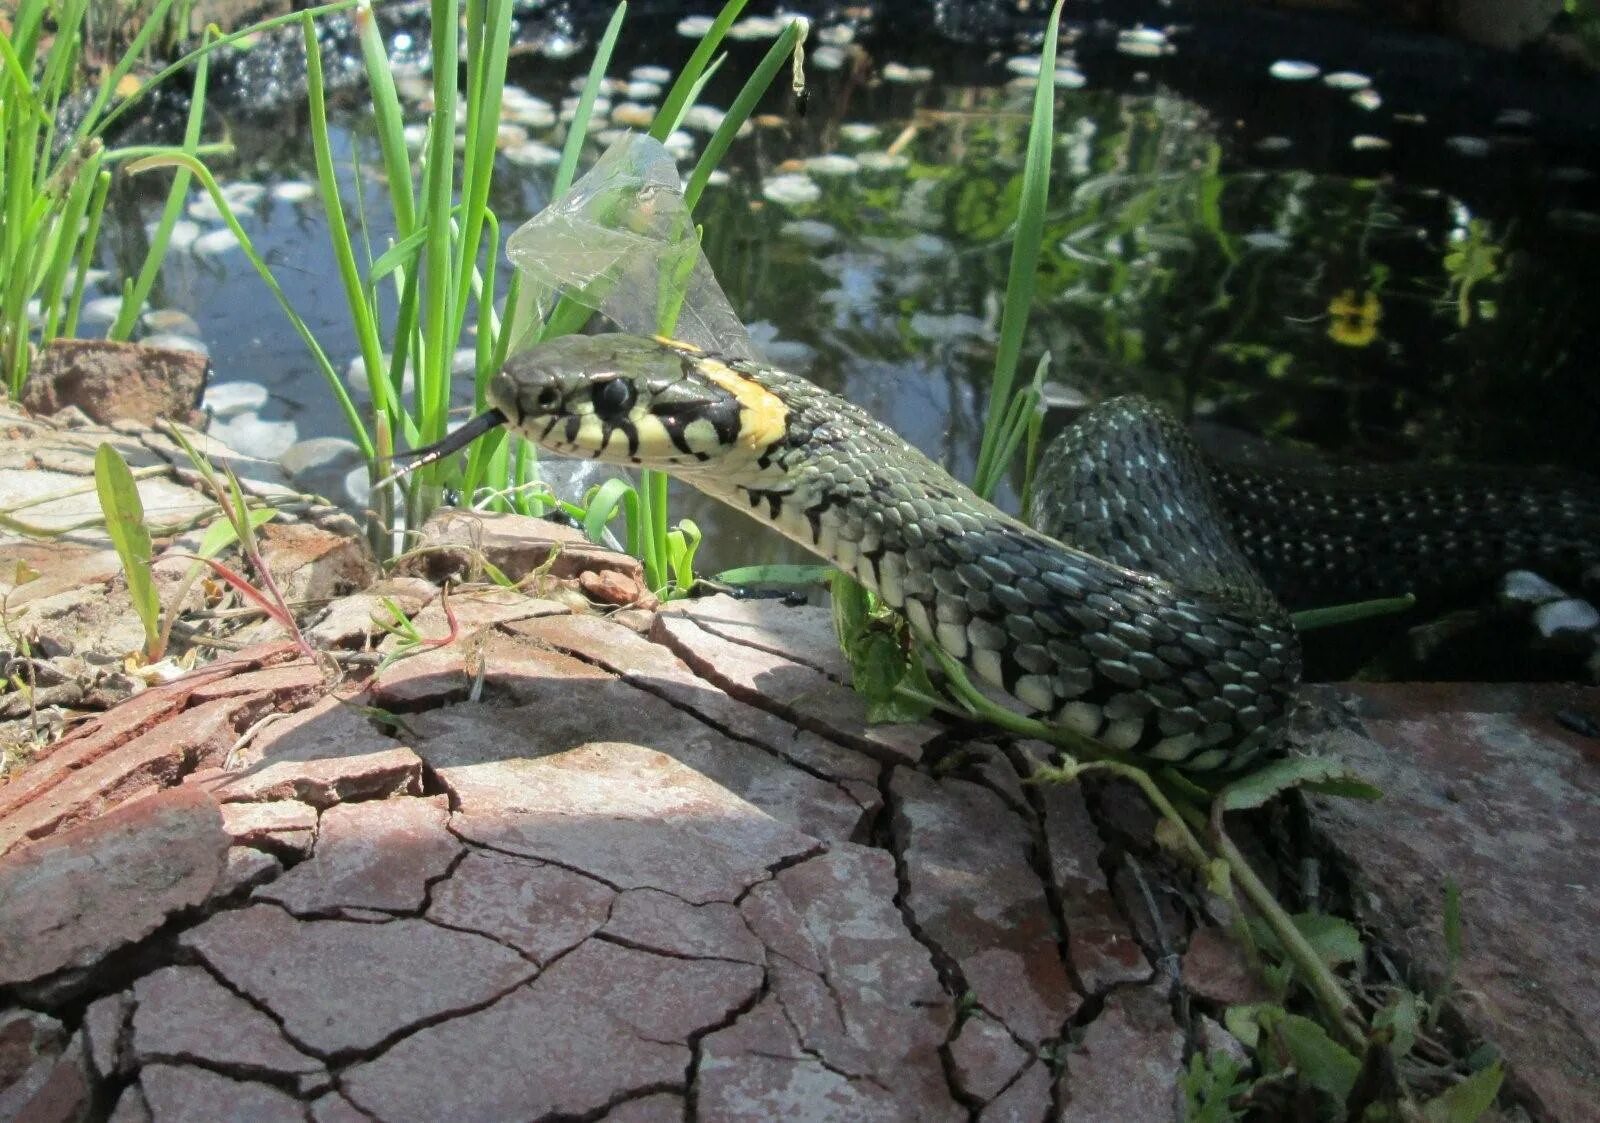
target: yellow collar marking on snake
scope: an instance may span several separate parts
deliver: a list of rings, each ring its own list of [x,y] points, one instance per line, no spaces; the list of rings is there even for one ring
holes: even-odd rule
[[[710,381],[732,394],[741,404],[739,443],[748,449],[761,452],[781,441],[787,433],[788,407],[779,396],[762,386],[750,376],[706,355],[702,349],[692,344],[662,336],[655,336],[658,342],[681,353],[695,358],[699,372]]]

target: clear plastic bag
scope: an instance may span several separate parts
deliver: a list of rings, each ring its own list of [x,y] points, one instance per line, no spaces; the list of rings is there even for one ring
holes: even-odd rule
[[[754,358],[748,333],[719,286],[701,250],[692,217],[684,204],[682,183],[674,161],[657,140],[631,132],[613,144],[570,189],[510,235],[506,253],[523,278],[523,303],[516,320],[522,327],[512,351],[528,347],[562,295],[602,314],[622,331],[647,335],[670,335],[727,358]]]

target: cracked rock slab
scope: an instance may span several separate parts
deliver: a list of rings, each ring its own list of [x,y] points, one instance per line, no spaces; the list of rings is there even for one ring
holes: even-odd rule
[[[132,1021],[132,1055],[137,1064],[147,1067],[159,1063],[198,1063],[243,1074],[250,1072],[295,1076],[325,1071],[321,1062],[292,1047],[271,1018],[220,984],[204,968],[175,966],[162,968],[138,980],[134,988],[135,1009]]]
[[[328,696],[304,710],[265,727],[236,758],[234,771],[213,770],[190,777],[190,782],[210,787],[221,802],[296,800],[320,809],[345,801],[380,798],[402,794],[420,794],[422,762],[413,751],[378,731],[361,712],[342,701]]]
[[[1113,991],[1100,1015],[1087,1027],[1082,1038],[1066,1056],[1066,1071],[1060,1098],[1062,1123],[1100,1123],[1104,1120],[1177,1121],[1180,1117],[1182,1098],[1180,1083],[1185,1041],[1183,1032],[1174,1021],[1169,998],[1156,985]]]
[[[1451,1003],[1472,1031],[1495,1045],[1508,1064],[1509,1081],[1551,1120],[1591,1120],[1600,1098],[1600,958],[1594,936],[1600,925],[1594,858],[1600,847],[1600,743],[1558,722],[1559,712],[1600,714],[1600,689],[1552,686],[1354,684],[1362,726],[1317,734],[1312,747],[1349,764],[1385,793],[1376,803],[1318,798],[1311,801],[1313,825],[1352,872],[1369,917],[1424,976],[1438,983],[1446,974],[1442,887],[1450,879],[1460,886],[1465,951],[1453,974],[1458,993],[1475,997]]]
[[[954,1020],[954,999],[943,990],[927,949],[912,936],[895,904],[897,889],[893,859],[881,850],[845,845],[783,870],[772,881],[756,886],[740,905],[748,925],[767,948],[772,994],[798,1049],[865,1095],[873,1086],[888,1090],[895,1100],[915,1106],[923,1119],[955,1118],[963,1114],[951,1098],[939,1053]],[[723,1040],[723,1056],[730,1061],[742,1050],[749,1059],[760,1051],[736,1036]],[[732,1069],[723,1069],[725,1076],[750,1092]]]
[[[445,926],[477,932],[513,946],[542,966],[580,943],[606,923],[617,893],[602,883],[562,867],[486,850],[471,850],[445,881],[434,887],[427,918]]]
[[[234,1079],[202,1068],[186,1065],[152,1064],[140,1072],[139,1085],[150,1118],[158,1123],[215,1123],[224,1104],[228,1119],[268,1122],[304,1119],[304,1108],[299,1100],[270,1085],[255,1081]]]
[[[296,915],[334,914],[347,908],[416,913],[424,904],[430,882],[444,876],[461,852],[461,844],[447,829],[449,810],[444,796],[371,801],[333,806],[323,813],[313,856],[254,893],[257,899],[277,902]]]
[[[577,869],[619,889],[656,888],[695,903],[734,901],[773,867],[813,852],[819,844],[663,753],[632,744],[603,742],[532,760],[511,758],[438,770],[461,804],[452,828],[468,842]]]
[[[977,1002],[1022,1040],[1037,1045],[1056,1036],[1083,1001],[1073,990],[1060,955],[1043,883],[1030,862],[1031,836],[1020,815],[988,787],[957,779],[935,780],[902,767],[890,779],[894,832],[904,858],[908,907],[923,934],[955,962]]]
[[[720,1023],[757,994],[763,974],[757,966],[720,961],[679,961],[592,939],[548,968],[539,978],[484,1009],[417,1032],[372,1061],[349,1068],[341,1084],[353,1103],[391,1123],[425,1123],[445,1117],[493,1120],[590,1114],[633,1093],[680,1088],[691,1054],[688,1041]],[[483,1056],[514,1058],[514,1062],[484,1066]],[[453,1074],[472,1070],[473,1080],[458,1083]]]
[[[367,1052],[409,1028],[488,1003],[534,974],[535,966],[511,949],[483,936],[446,929],[419,919],[397,919],[382,923],[296,919],[276,906],[263,904],[220,914],[182,936],[181,944],[195,953],[230,986],[274,1014],[293,1044],[323,1058]]]
[[[200,905],[210,897],[225,869],[228,841],[216,803],[203,792],[181,788],[165,791],[0,858],[0,986],[29,981],[66,969],[90,967],[114,950],[147,937],[177,912]]]

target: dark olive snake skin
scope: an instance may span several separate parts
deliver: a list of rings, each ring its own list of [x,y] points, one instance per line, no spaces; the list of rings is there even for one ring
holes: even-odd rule
[[[1108,403],[1082,420],[1041,459],[1035,530],[981,499],[863,410],[802,378],[754,363],[723,361],[671,340],[614,335],[559,338],[514,357],[490,384],[489,398],[514,430],[553,452],[658,468],[757,517],[859,579],[907,617],[914,631],[1048,720],[1118,750],[1200,771],[1237,766],[1268,746],[1299,682],[1299,647],[1287,612],[1254,572],[1252,557],[1272,556],[1278,533],[1253,532],[1254,554],[1241,547],[1218,508],[1261,495],[1259,470],[1212,474],[1181,427],[1155,406],[1129,398]]]

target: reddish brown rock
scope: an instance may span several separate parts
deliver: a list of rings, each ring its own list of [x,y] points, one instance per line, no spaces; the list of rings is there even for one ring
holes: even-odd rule
[[[218,983],[207,971],[198,967],[165,967],[139,979],[134,988],[135,1007],[132,1023],[131,1053],[139,1065],[196,1063],[238,1074],[290,1076],[324,1072],[324,1065],[291,1046],[272,1019]]]
[[[111,951],[146,937],[178,912],[199,905],[210,896],[224,870],[228,841],[216,803],[206,794],[190,789],[177,789],[158,794],[0,858],[0,986],[32,980],[66,969],[91,967]]]
[[[605,1123],[680,1123],[687,1118],[687,1103],[683,1096],[670,1093],[656,1093],[625,1101],[614,1107],[602,1117]]]
[[[979,1112],[979,1123],[1043,1123],[1054,1118],[1051,1111],[1052,1089],[1056,1079],[1049,1065],[1040,1060],[1033,1060],[1009,1086]],[[1115,1119],[1120,1123],[1121,1117],[1107,1115],[1099,1117],[1108,1121]]]
[[[454,766],[470,761],[492,762],[514,757],[539,757],[599,741],[629,742],[657,749],[744,799],[814,837],[843,840],[861,830],[866,809],[837,784],[802,771],[781,758],[730,737],[696,715],[570,657],[534,647],[532,640],[518,638],[522,659],[513,663],[505,652],[513,645],[505,640],[490,644],[488,680],[519,703],[513,711],[464,704],[412,719],[416,749],[450,784]]]
[[[890,763],[916,763],[925,745],[939,734],[934,724],[876,725],[867,722],[866,702],[850,687],[811,666],[757,647],[734,642],[705,629],[698,619],[687,615],[681,600],[658,612],[649,638],[672,649],[695,673],[740,700],[771,711],[800,726]]]
[[[978,1005],[997,1018],[1020,1039],[1036,1045],[1057,1036],[1083,1000],[1072,989],[1057,946],[1043,884],[1030,863],[1031,836],[1019,815],[988,788],[957,779],[935,780],[901,767],[890,778],[895,833],[904,861],[909,890],[905,900],[923,934],[956,962]]]
[[[291,800],[252,803],[228,803],[221,806],[224,829],[235,844],[293,856],[302,856],[310,852],[317,831],[318,819],[316,810],[307,804]]]
[[[270,881],[283,871],[283,863],[275,856],[253,847],[233,846],[228,851],[226,868],[215,894],[218,899],[227,898]]]
[[[416,754],[377,730],[364,714],[351,705],[329,697],[262,730],[245,749],[236,754],[234,771],[196,776],[223,802],[297,800],[320,809],[345,801],[420,793],[422,763]]]
[[[750,931],[733,905],[720,902],[692,905],[670,894],[650,889],[639,889],[620,894],[603,929],[606,935],[626,945],[686,958],[721,958],[756,964],[765,963],[765,953],[761,944]]]
[[[534,974],[534,965],[513,951],[483,936],[445,929],[419,919],[398,919],[379,924],[336,920],[300,921],[271,904],[218,914],[181,937],[181,941],[230,985],[275,1013],[293,1044],[320,1057],[335,1056],[368,1050],[412,1026],[485,1004]]]
[[[0,817],[0,853],[25,839],[39,839],[84,822],[120,803],[172,786],[198,766],[218,762],[237,738],[239,729],[267,710],[270,700],[264,693],[215,700],[187,710],[76,769],[26,803]]]
[[[772,992],[802,1051],[821,1060],[830,1071],[848,1076],[857,1091],[874,1085],[933,1119],[960,1116],[948,1090],[939,1053],[954,1019],[953,999],[942,989],[928,953],[907,930],[895,903],[896,883],[893,859],[883,851],[842,844],[823,854],[780,871],[776,878],[753,888],[740,905],[747,924],[767,948]],[[730,1064],[737,1050],[728,1045]]]
[[[353,593],[370,585],[377,575],[377,566],[365,538],[333,533],[306,522],[268,522],[259,532],[262,555],[283,595],[292,602],[330,598]]]
[[[1600,742],[1575,732],[1553,716],[1560,712],[1600,714],[1600,688],[1458,684],[1355,684],[1365,735],[1345,727],[1313,736],[1312,747],[1349,765],[1385,792],[1378,802],[1313,799],[1313,822],[1333,851],[1343,855],[1370,923],[1432,984],[1444,978],[1443,885],[1459,885],[1465,952],[1454,973],[1455,992],[1466,997],[1451,1004],[1473,1034],[1491,1042],[1507,1062],[1510,1083],[1550,1120],[1590,1121],[1600,1097],[1600,959],[1593,933],[1600,930],[1600,894],[1594,893],[1594,858],[1600,846]]]
[[[964,1021],[958,1034],[948,1047],[953,1076],[966,1094],[984,1103],[994,1100],[1010,1085],[1033,1058],[1031,1053],[1018,1044],[1005,1027],[979,1010]],[[1046,1105],[1049,1092],[1046,1084]]]
[[[718,961],[674,960],[592,939],[551,966],[539,978],[483,1010],[414,1033],[375,1060],[349,1068],[342,1080],[343,1090],[359,1107],[393,1123],[454,1118],[508,1119],[593,1113],[631,1093],[681,1085],[691,1055],[687,1043],[694,1035],[718,1023],[757,993],[762,973],[755,966]],[[483,1056],[516,1057],[516,1064],[481,1065]],[[474,1071],[470,1083],[451,1079],[454,1073]]]
[[[703,629],[728,641],[790,659],[812,667],[837,681],[848,682],[853,674],[839,645],[830,609],[813,605],[781,605],[768,600],[754,600],[718,595],[679,602],[672,609],[695,621]]]
[[[132,1009],[131,992],[123,991],[94,1000],[86,1009],[82,1026],[85,1037],[86,1049],[94,1074],[102,1079],[123,1073],[127,1066],[126,1040]]]
[[[857,1077],[841,1072],[801,1047],[779,1004],[769,997],[726,1029],[719,1030],[703,1040],[696,1082],[698,1118],[719,1123],[748,1123],[784,1119],[866,1120],[911,1123],[925,1119],[962,1118],[951,1104],[941,1116],[938,1106],[903,1100],[872,1077]]]
[[[471,842],[581,870],[616,888],[657,888],[696,903],[736,899],[772,867],[813,851],[818,844],[663,754],[632,744],[592,744],[534,760],[513,758],[437,769],[460,801],[454,831]]]
[[[368,909],[412,913],[423,908],[429,883],[442,877],[461,852],[461,843],[445,829],[450,813],[444,796],[373,801],[337,805],[323,812],[314,855],[255,892],[257,899],[275,901],[297,915],[333,914],[343,909]]]
[[[641,582],[616,571],[598,571],[586,570],[578,575],[578,584],[583,593],[596,603],[620,607],[631,606],[641,606],[654,607],[656,601]]]
[[[1145,981],[1151,977],[1152,968],[1111,893],[1100,864],[1104,846],[1084,803],[1082,788],[1075,784],[1046,783],[1038,787],[1044,815],[1044,830],[1050,873],[1061,908],[1069,957],[1078,981],[1090,995],[1103,993],[1120,984]]]
[[[840,782],[869,816],[881,806],[877,786],[881,763],[862,753],[843,747],[767,711],[735,699],[694,672],[665,646],[618,627],[615,622],[577,614],[526,621],[510,626],[513,631],[607,669],[630,684],[657,695],[739,739],[751,741],[806,770]]]
[[[369,686],[372,700],[377,705],[406,712],[466,700],[472,690],[491,691],[497,702],[519,703],[550,689],[553,681],[607,681],[610,676],[582,662],[490,629],[476,637],[404,657]],[[511,615],[512,622],[526,618],[526,613]],[[473,635],[463,627],[463,636]]]
[[[643,565],[636,559],[589,542],[581,530],[542,519],[518,515],[441,509],[426,522],[419,535],[419,548],[398,564],[398,572],[422,575],[438,585],[444,581],[483,580],[482,562],[487,561],[516,583],[538,572],[553,578],[571,578],[585,572],[616,572],[643,584]]]
[[[140,1073],[139,1084],[152,1119],[160,1123],[214,1123],[224,1110],[228,1119],[256,1123],[287,1123],[304,1119],[304,1108],[300,1101],[269,1085],[254,1081],[233,1079],[198,1067],[156,1064],[145,1067]]]
[[[597,881],[558,866],[483,850],[471,850],[446,880],[433,887],[427,918],[443,926],[481,933],[516,948],[542,965],[580,943],[605,924],[617,893]]]
[[[87,1118],[92,1096],[92,1087],[83,1035],[80,1031],[63,1048],[55,1043],[40,1049],[32,1063],[9,1082],[0,1079],[0,1119],[22,1123],[74,1123]]]
[[[1251,969],[1243,952],[1224,930],[1213,926],[1205,926],[1194,931],[1181,962],[1182,984],[1193,993],[1225,1005],[1245,1004],[1272,1001],[1271,993]]]
[[[1113,991],[1100,1015],[1087,1027],[1081,1039],[1067,1055],[1060,1099],[1063,1123],[1100,1123],[1105,1120],[1138,1120],[1150,1123],[1181,1119],[1182,1097],[1180,1082],[1183,1065],[1184,1035],[1173,1020],[1170,1001],[1159,988],[1147,987]]]
[[[74,405],[94,421],[107,426],[120,421],[135,421],[151,427],[164,420],[187,421],[198,405],[209,363],[207,357],[191,351],[150,347],[125,342],[60,338],[46,344],[33,361],[21,404],[35,413],[48,415]]]

